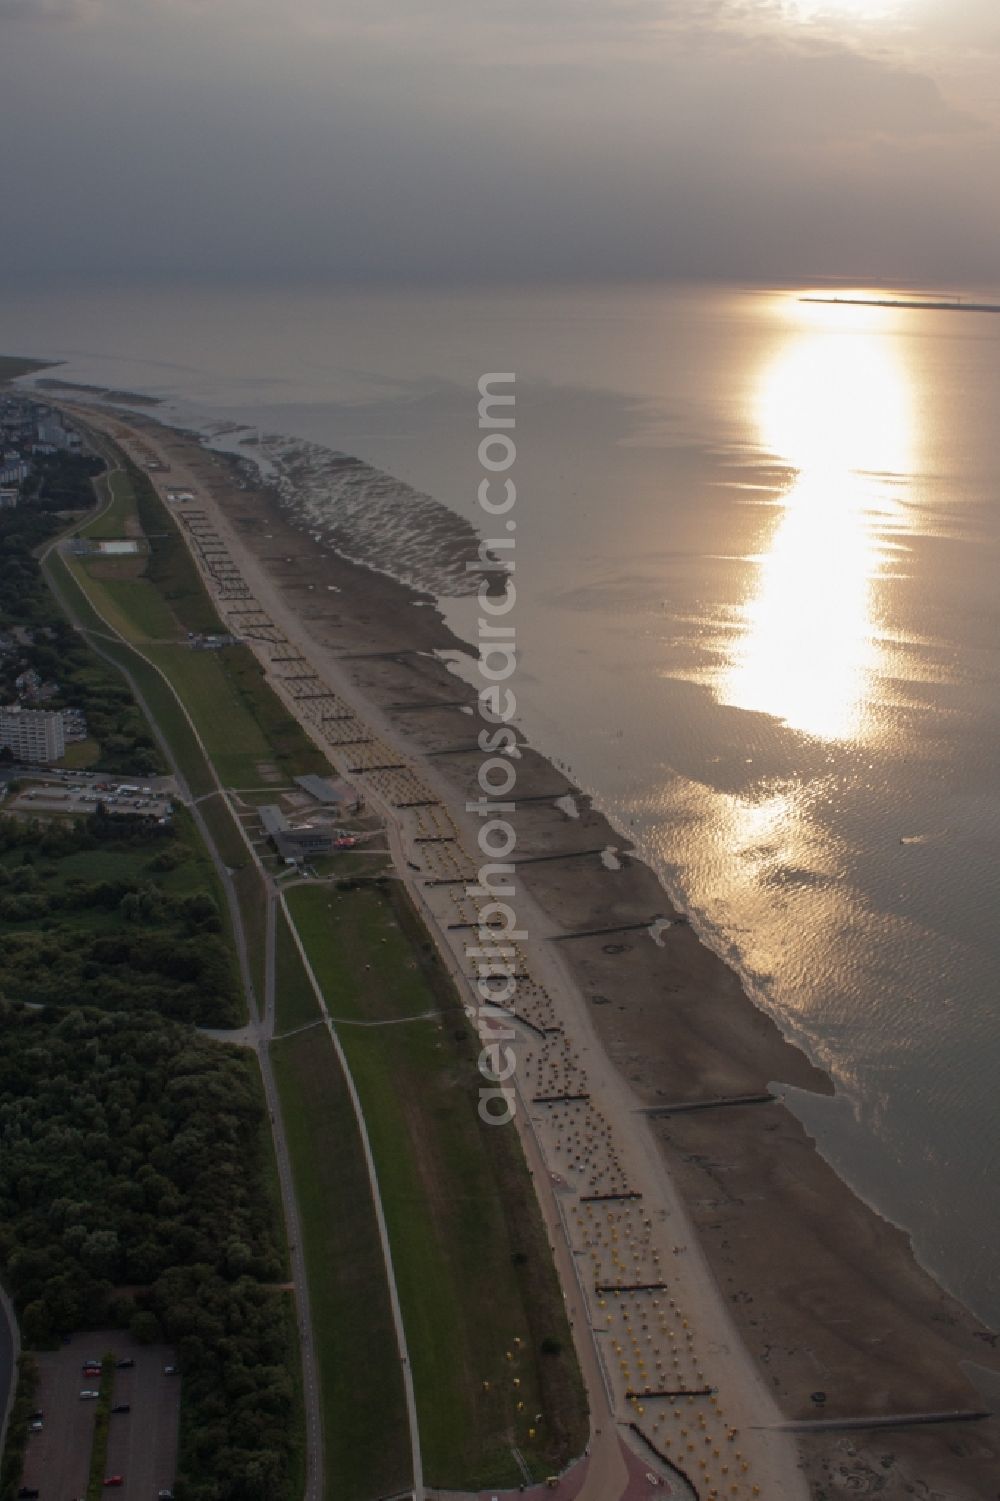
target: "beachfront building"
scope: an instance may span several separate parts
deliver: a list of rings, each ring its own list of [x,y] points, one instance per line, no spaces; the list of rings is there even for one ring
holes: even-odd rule
[[[0,707],[0,748],[8,748],[17,759],[32,762],[51,762],[61,759],[65,752],[65,735],[63,717],[57,712],[27,709],[19,704]]]
[[[357,814],[362,809],[362,800],[356,788],[344,778],[328,778],[315,775],[296,776],[296,783],[318,801],[345,815]]]
[[[311,824],[292,826],[277,805],[265,805],[259,810],[264,831],[282,858],[288,860],[300,860],[312,856],[332,853],[334,846],[334,835],[332,830]]]

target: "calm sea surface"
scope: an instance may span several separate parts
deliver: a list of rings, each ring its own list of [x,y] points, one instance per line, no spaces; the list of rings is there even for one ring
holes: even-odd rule
[[[793,1104],[835,1166],[878,1208],[912,1232],[922,1260],[985,1318],[1000,1325],[1000,1089],[1000,880],[1000,316],[804,305],[795,294],[661,286],[453,294],[173,288],[150,291],[0,291],[0,350],[64,358],[66,376],[165,396],[166,416],[204,425],[220,418],[350,451],[476,520],[477,377],[485,370],[517,372],[519,697],[524,724],[540,748],[560,759],[655,865],[711,942],[737,963],[754,995],[837,1081],[834,1100],[795,1095]],[[467,600],[446,605],[459,633],[473,629]]]

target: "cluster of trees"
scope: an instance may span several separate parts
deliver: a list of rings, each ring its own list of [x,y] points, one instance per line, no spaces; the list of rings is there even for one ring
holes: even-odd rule
[[[274,1289],[284,1279],[280,1214],[269,1187],[265,1112],[255,1058],[197,1035],[191,1023],[234,1025],[243,1017],[235,964],[213,896],[178,868],[194,856],[181,837],[146,823],[96,815],[76,824],[0,819],[0,1279],[15,1300],[25,1346],[53,1344],[62,1333],[112,1324],[147,1342],[168,1341],[182,1365],[182,1416],[177,1501],[270,1501],[289,1494],[297,1437],[294,1329],[286,1295]],[[35,642],[0,664],[0,695],[12,696],[14,676],[29,666],[62,689],[53,706],[82,708],[106,769],[140,775],[163,769],[153,736],[121,680],[58,615],[34,553],[61,525],[54,511],[93,504],[88,465],[61,454],[40,467],[33,504],[0,514],[0,627],[30,626]],[[214,624],[179,538],[153,549],[159,583],[199,630]],[[14,1488],[20,1473],[20,1452],[10,1443],[0,1488]],[[70,875],[60,861],[95,850],[95,870]],[[135,473],[140,505],[152,516],[159,504],[145,476]],[[97,858],[111,852],[133,858],[115,862]],[[12,1433],[27,1426],[19,1408]]]
[[[18,505],[15,509],[0,511],[0,625],[31,624],[36,620],[46,620],[54,613],[51,598],[45,590],[38,563],[32,553],[60,529],[61,522],[50,513]]]
[[[54,613],[51,598],[44,586],[34,551],[59,531],[63,524],[57,512],[69,510],[88,510],[95,502],[92,478],[104,471],[104,462],[99,458],[60,452],[36,461],[31,474],[22,487],[22,504],[0,514],[0,624],[26,624],[47,622]]]
[[[0,995],[38,1005],[93,1004],[110,1010],[149,1009],[177,1020],[224,1027],[238,1024],[241,1018],[239,985],[231,952],[224,938],[217,902],[207,889],[174,894],[164,889],[161,878],[179,862],[177,843],[155,829],[144,831],[156,853],[132,879],[86,879],[78,874],[61,881],[59,868],[36,861],[32,826],[7,817],[0,820],[0,857]],[[66,855],[82,849],[115,848],[107,829],[114,821],[95,817],[75,827],[52,828],[41,839],[41,855]],[[134,852],[144,830],[127,830],[120,846]]]
[[[87,510],[94,504],[93,479],[105,471],[104,460],[94,455],[76,454],[61,450],[52,454],[39,457],[33,461],[31,474],[22,489],[23,496],[36,508],[49,512]]]
[[[183,1439],[177,1501],[259,1501],[287,1494],[294,1432],[291,1334],[282,1295],[272,1288],[284,1275],[266,1173],[264,1108],[254,1056],[214,1043],[152,1013],[31,1011],[0,1002],[0,1269],[19,1312],[25,1343],[36,1347],[54,1341],[63,1331],[112,1324],[149,1343],[164,1339],[176,1347],[182,1371]]]
[[[18,1377],[14,1400],[10,1409],[7,1437],[0,1463],[0,1501],[16,1501],[28,1443],[30,1415],[36,1406],[36,1395],[39,1382],[39,1374],[36,1362],[30,1356],[22,1355],[18,1363]]]

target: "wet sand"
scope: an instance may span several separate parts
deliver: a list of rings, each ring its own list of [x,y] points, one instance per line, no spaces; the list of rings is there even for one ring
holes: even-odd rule
[[[982,1410],[989,1405],[967,1378],[962,1363],[975,1362],[1000,1373],[994,1337],[917,1266],[907,1238],[858,1200],[826,1164],[780,1096],[783,1084],[831,1093],[831,1084],[747,997],[738,978],[671,906],[652,870],[623,851],[623,839],[555,767],[526,747],[518,766],[517,857],[559,856],[520,867],[518,880],[556,971],[569,979],[591,1074],[609,1058],[618,1075],[609,1085],[654,1134],[665,1176],[679,1192],[700,1244],[677,1246],[678,1258],[703,1256],[761,1379],[788,1421],[847,1420]],[[296,620],[313,656],[330,661],[440,793],[457,823],[473,828],[461,810],[467,796],[477,796],[478,755],[468,753],[480,724],[461,707],[474,703],[474,692],[428,652],[468,649],[449,634],[431,600],[322,548],[292,525],[267,491],[242,488],[230,463],[146,419],[129,415],[128,423],[170,451],[218,507],[242,548],[258,564],[287,620]],[[815,1497],[846,1493],[994,1501],[1000,1492],[1000,1423],[990,1420],[882,1430],[816,1431],[798,1440]],[[581,816],[569,817],[554,798],[573,792]],[[617,849],[622,868],[609,870],[595,850]],[[654,917],[667,919],[656,942],[645,927]],[[594,927],[619,931],[572,937]],[[734,1097],[755,1103],[709,1104]]]

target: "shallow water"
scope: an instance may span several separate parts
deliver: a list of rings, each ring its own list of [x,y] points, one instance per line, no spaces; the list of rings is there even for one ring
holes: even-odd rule
[[[432,589],[453,589],[469,533],[422,509],[428,496],[477,523],[477,377],[485,370],[518,372],[518,695],[525,725],[540,748],[559,758],[651,860],[718,949],[737,962],[754,994],[836,1079],[835,1099],[794,1098],[825,1153],[870,1201],[913,1232],[921,1258],[984,1317],[1000,1324],[1000,1195],[993,1170],[999,1134],[1000,1007],[997,1002],[1000,676],[1000,454],[993,429],[1000,404],[1000,319],[974,315],[805,305],[790,295],[720,289],[611,288],[439,294],[170,288],[78,294],[69,291],[0,296],[5,348],[67,358],[66,376],[164,395],[166,417],[249,428],[216,439],[245,453],[239,439],[273,432],[355,455],[411,487],[372,482],[376,511],[350,513],[370,559]],[[308,524],[317,534],[346,524],[342,498],[311,483]],[[446,605],[455,628],[472,635],[473,606],[460,597]],[[427,531],[447,538],[444,575]]]

